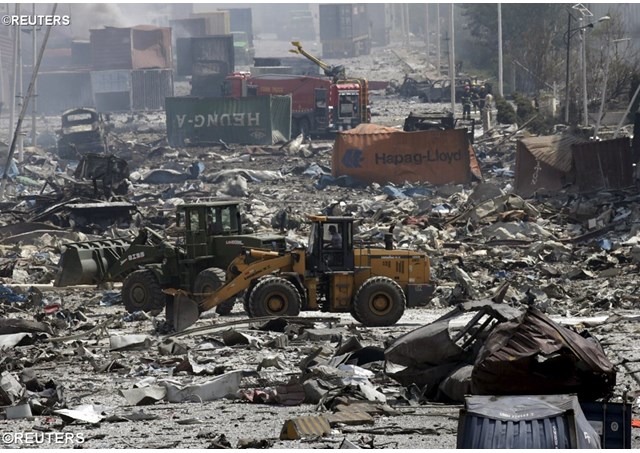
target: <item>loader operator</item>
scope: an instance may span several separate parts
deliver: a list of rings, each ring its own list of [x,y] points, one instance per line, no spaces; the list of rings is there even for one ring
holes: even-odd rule
[[[341,249],[342,247],[342,236],[339,234],[335,225],[330,225],[329,228],[330,238],[328,246],[330,248]]]

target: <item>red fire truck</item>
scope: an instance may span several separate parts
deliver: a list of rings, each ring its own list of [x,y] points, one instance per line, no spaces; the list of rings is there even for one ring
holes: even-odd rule
[[[352,128],[361,123],[370,122],[370,116],[367,80],[360,79],[333,80],[329,78],[281,74],[267,74],[252,77],[249,73],[236,72],[226,78],[224,92],[226,96],[235,97],[270,95],[292,95],[292,138],[302,133],[306,136],[310,135],[322,135]]]

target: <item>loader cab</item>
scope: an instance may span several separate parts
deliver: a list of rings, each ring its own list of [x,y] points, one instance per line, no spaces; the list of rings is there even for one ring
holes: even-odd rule
[[[187,252],[187,257],[192,259],[198,257],[209,255],[211,238],[215,236],[226,236],[242,234],[241,217],[237,202],[220,202],[185,204],[178,207],[177,212],[177,226],[182,226],[184,221],[184,242]]]
[[[354,271],[353,226],[353,217],[337,217],[311,216],[312,224],[307,255],[306,259],[307,265],[307,270],[313,273],[322,273],[336,271]]]

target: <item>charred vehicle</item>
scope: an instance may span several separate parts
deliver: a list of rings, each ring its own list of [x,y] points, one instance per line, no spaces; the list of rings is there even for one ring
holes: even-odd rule
[[[61,117],[61,127],[57,144],[58,156],[63,159],[77,159],[79,156],[88,152],[99,153],[106,153],[108,149],[107,136],[102,116],[96,110],[89,108],[76,108],[64,112]]]

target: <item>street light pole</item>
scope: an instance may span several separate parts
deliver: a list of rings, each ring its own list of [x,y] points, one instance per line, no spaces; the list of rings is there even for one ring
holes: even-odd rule
[[[429,25],[429,4],[425,2],[425,28],[426,50],[426,64],[427,70],[429,69],[430,57],[430,48]]]
[[[572,16],[568,11],[567,43],[566,54],[566,61],[565,94],[565,124],[569,124],[569,115],[570,93],[570,79],[569,75],[570,65],[570,51],[571,29],[571,22]]]
[[[504,97],[503,86],[503,60],[502,37],[502,22],[501,3],[498,3],[498,65],[498,92],[501,97]]]
[[[440,76],[441,60],[441,41],[440,18],[440,5],[438,2],[436,5],[436,25],[437,23],[436,30],[437,37],[436,58],[436,66],[437,76]]]
[[[454,5],[452,2],[450,5],[450,28],[449,55],[450,94],[451,98],[451,108],[453,116],[455,117],[455,81],[456,77],[455,60],[455,50],[454,27]]]
[[[587,63],[586,56],[586,28],[592,28],[594,23],[590,23],[585,26],[581,27],[580,26],[580,30],[582,39],[582,68],[583,90],[583,108],[584,112],[585,126],[589,125],[588,117],[587,85],[586,70]],[[597,23],[610,20],[610,16],[604,16],[598,19]]]
[[[587,126],[589,122],[588,117],[587,85],[586,68],[586,34],[584,28],[581,28],[580,32],[581,36],[581,47],[582,69],[582,81],[583,113],[584,125]],[[582,18],[579,20],[582,21]]]

